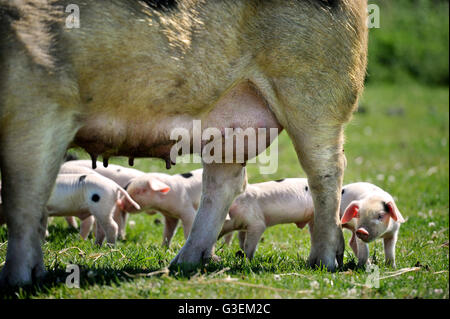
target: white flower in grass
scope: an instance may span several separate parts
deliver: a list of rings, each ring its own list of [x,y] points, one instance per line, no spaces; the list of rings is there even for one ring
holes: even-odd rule
[[[319,289],[320,285],[319,282],[318,282],[314,280],[315,281],[311,281],[310,284],[311,289]]]

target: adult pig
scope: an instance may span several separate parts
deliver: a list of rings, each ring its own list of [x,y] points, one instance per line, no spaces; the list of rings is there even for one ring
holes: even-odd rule
[[[201,120],[201,130],[214,127],[223,133],[225,128],[256,129],[284,128],[291,138],[301,164],[307,175],[316,211],[309,263],[333,270],[343,257],[344,243],[338,212],[344,164],[343,145],[343,128],[355,109],[363,87],[366,65],[367,41],[367,3],[362,0],[301,0],[171,1],[166,8],[158,0],[103,1],[87,0],[74,4],[72,0],[0,0],[0,164],[3,184],[2,193],[8,228],[8,244],[5,264],[0,275],[0,284],[23,285],[45,274],[38,229],[45,216],[44,210],[66,150],[71,144],[83,147],[95,159],[100,154],[105,160],[114,155],[137,157],[157,157],[165,159],[170,167],[170,151],[175,141],[169,137],[174,128],[192,131],[194,120]],[[204,162],[202,200],[188,240],[172,262],[173,266],[194,267],[209,256],[232,202],[244,189],[244,163]]]

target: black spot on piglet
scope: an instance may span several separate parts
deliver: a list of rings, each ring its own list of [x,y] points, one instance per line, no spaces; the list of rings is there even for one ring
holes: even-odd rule
[[[93,194],[91,198],[92,201],[94,202],[98,202],[100,200],[100,196],[97,194]]]
[[[342,195],[345,193],[345,189],[342,189],[341,194]]]
[[[276,182],[278,182],[279,183],[284,181],[286,179],[280,179],[275,181]]]
[[[305,190],[306,192],[310,189],[309,188],[308,186],[305,186]]]
[[[192,173],[188,172],[189,173],[184,173],[180,174],[181,176],[187,179],[188,178],[192,177],[194,175]]]
[[[84,182],[85,178],[86,180],[87,175],[83,175],[79,177],[79,183]]]

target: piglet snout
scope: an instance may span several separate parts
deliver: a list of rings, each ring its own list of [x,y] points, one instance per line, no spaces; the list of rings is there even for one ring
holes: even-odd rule
[[[360,239],[364,239],[363,240],[368,238],[369,236],[369,232],[365,229],[361,227],[360,228],[356,230],[356,234]]]

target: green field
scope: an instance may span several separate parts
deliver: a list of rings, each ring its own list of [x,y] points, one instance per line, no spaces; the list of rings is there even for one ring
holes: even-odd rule
[[[136,225],[127,227],[127,240],[120,242],[114,247],[96,247],[91,239],[83,242],[75,230],[70,230],[62,218],[54,218],[49,225],[50,236],[43,246],[45,263],[50,275],[42,285],[22,289],[2,297],[37,298],[417,298],[449,298],[449,97],[448,88],[430,88],[414,84],[377,86],[371,85],[367,87],[358,112],[347,127],[345,152],[348,162],[344,183],[359,181],[373,182],[392,194],[407,221],[400,230],[397,248],[397,270],[383,266],[384,254],[382,241],[370,244],[372,261],[380,270],[380,287],[372,288],[365,286],[368,275],[365,271],[355,269],[355,260],[349,246],[346,247],[344,270],[334,273],[309,269],[306,262],[310,247],[309,234],[306,229],[300,230],[294,225],[275,226],[267,230],[252,262],[237,256],[238,247],[237,238],[229,248],[219,242],[216,251],[221,261],[206,265],[190,278],[163,272],[151,273],[165,268],[183,245],[182,228],[178,229],[170,249],[161,248],[163,227],[162,216],[135,215],[130,218]],[[284,132],[279,138],[279,166],[277,174],[260,176],[256,164],[248,164],[249,183],[288,177],[304,177],[289,138]],[[81,288],[66,288],[66,264],[78,264],[81,269]],[[136,167],[145,171],[166,171],[162,160],[136,160]],[[0,229],[0,266],[4,261],[6,253],[7,229],[3,225]],[[190,170],[200,166],[178,164],[169,173],[173,174]],[[113,163],[126,164],[126,159],[114,159]],[[346,242],[350,234],[345,231]]]

